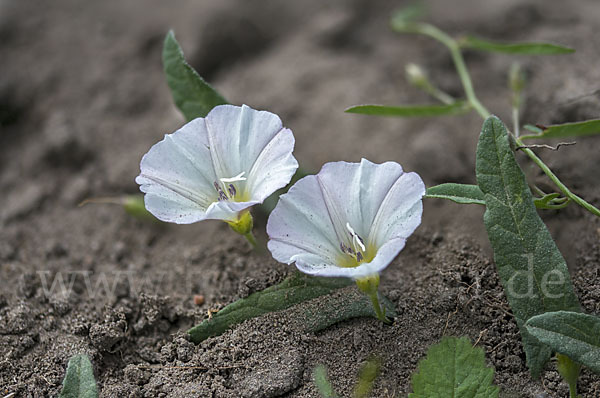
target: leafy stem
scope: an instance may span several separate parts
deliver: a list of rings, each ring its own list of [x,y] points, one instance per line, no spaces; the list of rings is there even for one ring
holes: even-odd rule
[[[397,23],[393,25],[396,30],[408,33],[422,34],[430,37],[444,44],[450,51],[454,63],[461,80],[468,101],[481,117],[485,119],[490,116],[490,112],[483,106],[476,96],[471,79],[465,64],[458,42],[446,33],[432,25],[424,23]]]
[[[593,214],[600,217],[600,210],[580,197],[573,193],[569,190],[543,161],[529,148],[523,147],[522,151],[529,156],[536,165],[548,176],[564,195]],[[514,138],[518,146],[522,146],[524,145],[520,138]]]
[[[480,102],[475,93],[471,79],[462,55],[460,43],[446,33],[431,24],[399,21],[393,24],[394,29],[400,32],[422,34],[428,36],[444,44],[450,51],[455,67],[460,79],[468,102],[485,121],[491,114],[484,105]],[[515,139],[518,146],[521,146],[523,151],[548,177],[559,189],[565,196],[573,201],[593,214],[600,217],[600,210],[569,190],[543,161],[530,149],[525,147],[518,135]],[[525,138],[528,136],[524,136],[520,138]]]

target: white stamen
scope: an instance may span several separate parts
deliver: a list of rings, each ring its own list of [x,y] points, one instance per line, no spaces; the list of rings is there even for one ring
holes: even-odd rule
[[[224,183],[229,183],[231,182],[244,181],[248,179],[246,177],[242,177],[245,173],[245,171],[237,175],[237,176],[229,178],[220,178],[220,181]]]
[[[356,235],[355,234],[355,232],[349,223],[348,221],[346,224],[346,227],[352,236]]]
[[[346,226],[352,237],[352,242],[356,251],[358,251],[358,247],[364,252],[366,249],[363,243],[348,222],[347,221]]]

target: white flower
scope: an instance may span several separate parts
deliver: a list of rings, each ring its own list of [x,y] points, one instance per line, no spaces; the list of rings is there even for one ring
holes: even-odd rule
[[[208,219],[218,219],[233,223],[237,222],[246,209],[263,202],[272,193],[288,184],[299,165],[292,154],[295,140],[290,129],[284,128],[278,116],[268,112],[254,110],[247,106],[220,105],[214,108],[206,117],[193,120],[172,134],[168,134],[145,154],[140,163],[141,172],[136,180],[145,196],[145,207],[160,220],[182,224],[186,224]]]
[[[400,165],[391,161],[377,165],[363,158],[360,163],[335,162],[326,164],[317,175],[308,176],[300,180],[283,195],[268,220],[267,231],[269,238],[268,246],[275,260],[289,264],[294,263],[301,272],[320,276],[349,277],[358,281],[376,277],[401,251],[407,239],[421,222],[422,208],[422,198],[425,193],[424,183],[416,173],[404,173]]]

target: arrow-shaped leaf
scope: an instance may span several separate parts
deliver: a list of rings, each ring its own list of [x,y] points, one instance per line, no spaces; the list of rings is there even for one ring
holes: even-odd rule
[[[351,280],[344,278],[330,278],[314,277],[299,273],[295,273],[279,284],[252,294],[225,307],[211,318],[194,327],[188,331],[194,343],[199,343],[209,337],[219,335],[234,325],[255,317],[271,312],[283,310],[312,299],[329,294],[339,289],[354,284]],[[326,328],[338,322],[357,317],[375,316],[371,302],[367,297],[361,294],[354,288],[351,292],[347,292],[341,297],[307,305],[298,315],[304,330],[315,332]],[[380,297],[388,315],[395,316],[394,305],[385,298]]]
[[[524,325],[529,318],[546,312],[563,310],[579,311],[579,303],[574,293],[565,261],[555,244],[550,234],[537,213],[529,187],[511,149],[506,128],[498,118],[491,116],[484,123],[477,147],[476,171],[478,184],[485,196],[486,208],[484,221],[494,253],[494,259],[510,305],[520,330],[529,369],[534,377],[538,377],[551,354],[551,349],[541,343],[530,335]]]
[[[536,138],[534,139],[545,138],[562,138],[593,135],[600,134],[600,119],[593,119],[584,121],[560,124],[548,126],[541,126],[542,128],[535,126],[533,127],[528,125],[528,130],[539,133],[534,135],[528,135],[520,137],[523,139]]]
[[[162,55],[164,72],[175,103],[188,121],[207,115],[213,107],[223,104],[227,104],[226,100],[199,75],[186,61],[182,50],[174,35],[173,31],[169,31],[165,38]]]
[[[530,334],[548,346],[554,351],[567,356],[573,360],[589,368],[595,372],[600,374],[600,318],[590,315],[577,312],[561,311],[549,312],[533,317],[526,322],[526,327]]]

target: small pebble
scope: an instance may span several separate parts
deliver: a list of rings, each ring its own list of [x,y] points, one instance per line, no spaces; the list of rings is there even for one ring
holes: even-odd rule
[[[203,295],[194,295],[193,300],[195,305],[200,306],[205,303],[205,299]]]

